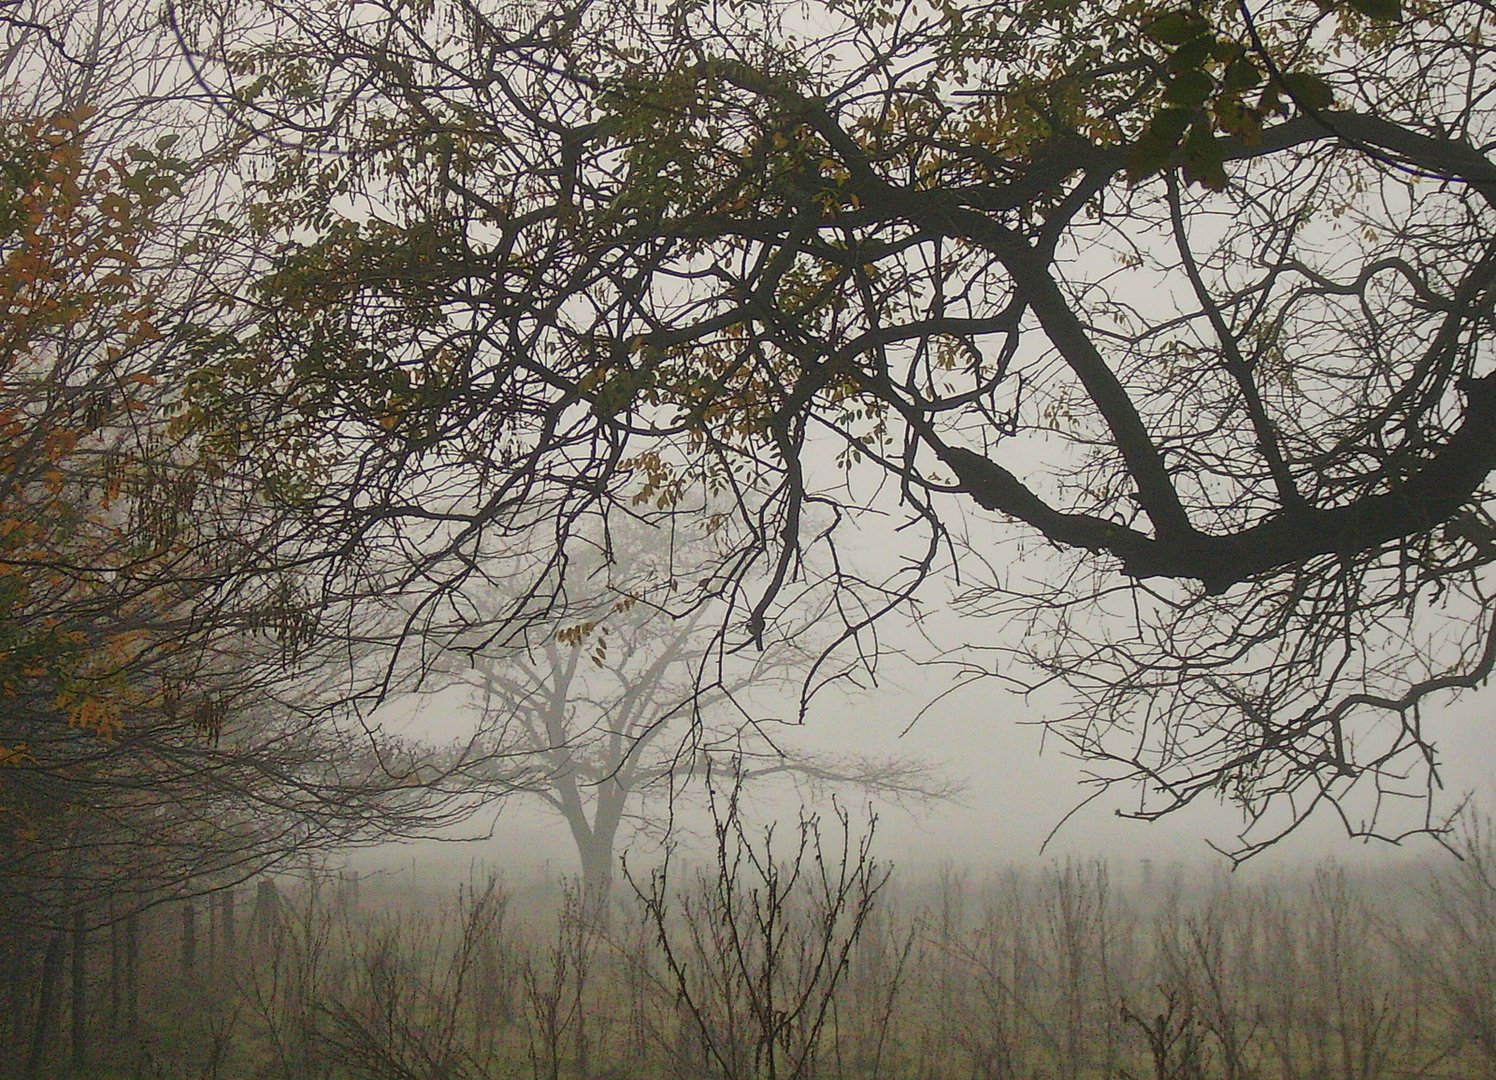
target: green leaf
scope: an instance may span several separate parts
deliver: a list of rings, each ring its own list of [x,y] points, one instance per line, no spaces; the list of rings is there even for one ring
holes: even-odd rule
[[[1254,63],[1244,58],[1239,58],[1228,66],[1224,75],[1224,86],[1227,91],[1235,92],[1251,88],[1259,84],[1263,78],[1263,73]]]
[[[1227,185],[1227,177],[1224,168],[1222,150],[1209,126],[1203,123],[1196,123],[1191,129],[1184,145],[1182,160],[1183,173],[1187,182],[1198,183],[1211,191],[1222,191]]]
[[[1194,115],[1195,111],[1167,106],[1157,111],[1147,127],[1129,150],[1127,166],[1130,179],[1136,181],[1160,171],[1169,163]]]
[[[1200,108],[1209,98],[1216,85],[1210,76],[1201,71],[1192,71],[1179,74],[1165,88],[1164,101],[1191,110]]]
[[[1230,64],[1242,58],[1246,53],[1246,48],[1241,44],[1224,39],[1218,39],[1212,44],[1211,56],[1216,60],[1224,64]]]
[[[1315,112],[1329,108],[1333,102],[1333,90],[1323,78],[1311,72],[1301,71],[1286,73],[1280,78],[1284,89],[1293,100],[1303,111]]]
[[[1349,6],[1359,13],[1373,19],[1391,21],[1401,21],[1402,13],[1400,0],[1349,0]]]
[[[1224,96],[1216,102],[1214,109],[1219,130],[1227,134],[1239,137],[1250,146],[1259,145],[1262,135],[1262,118],[1257,110],[1247,107],[1239,98]]]
[[[1183,72],[1202,69],[1213,54],[1216,42],[1212,36],[1207,35],[1198,37],[1178,47],[1169,58],[1167,67],[1172,72]]]
[[[1177,108],[1162,108],[1156,112],[1149,126],[1150,131],[1154,131],[1167,140],[1171,147],[1177,146],[1194,115],[1191,111]]]
[[[1195,39],[1206,33],[1208,28],[1203,19],[1190,11],[1174,11],[1161,16],[1146,27],[1145,33],[1159,43],[1167,45],[1182,45]]]

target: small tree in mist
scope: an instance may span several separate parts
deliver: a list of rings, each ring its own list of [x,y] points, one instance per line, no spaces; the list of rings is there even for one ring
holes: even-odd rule
[[[734,768],[740,784],[754,785],[776,778],[823,787],[850,786],[898,801],[926,801],[948,797],[956,788],[936,767],[915,758],[805,752],[793,746],[798,684],[816,661],[814,619],[802,619],[795,634],[768,639],[763,649],[727,656],[716,647],[722,610],[706,604],[676,619],[648,603],[626,596],[596,605],[591,617],[571,619],[557,633],[523,652],[494,655],[479,651],[453,664],[457,681],[470,687],[481,716],[480,732],[460,751],[461,772],[479,782],[492,777],[501,792],[539,799],[565,821],[580,859],[583,889],[594,905],[608,900],[621,844],[628,835],[664,836],[673,820],[672,800],[685,795],[712,769]],[[634,542],[642,546],[655,539],[642,530]]]

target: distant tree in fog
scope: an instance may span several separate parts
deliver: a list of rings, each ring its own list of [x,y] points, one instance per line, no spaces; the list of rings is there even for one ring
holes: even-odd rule
[[[465,768],[465,775],[480,778],[485,770],[502,779],[502,790],[539,799],[565,821],[578,853],[584,888],[594,900],[606,899],[614,879],[620,846],[631,834],[664,834],[673,818],[673,801],[691,781],[702,779],[711,762],[734,769],[749,786],[774,778],[817,785],[853,785],[898,801],[948,797],[955,790],[932,765],[910,758],[808,752],[795,747],[796,689],[815,653],[803,643],[787,640],[731,657],[717,651],[712,608],[702,607],[676,620],[642,603],[623,602],[597,620],[576,624],[519,656],[475,657],[461,679],[471,686],[482,713],[482,733],[464,755],[486,766]]]

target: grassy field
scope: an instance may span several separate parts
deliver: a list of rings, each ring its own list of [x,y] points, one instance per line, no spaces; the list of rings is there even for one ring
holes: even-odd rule
[[[1015,1078],[1259,1078],[1496,1077],[1496,888],[1490,843],[1474,837],[1465,860],[1423,877],[1357,876],[1330,864],[1300,878],[1248,886],[1225,875],[1188,884],[1167,875],[1121,887],[1101,864],[1059,864],[1041,872],[975,877],[954,870],[920,882],[892,877],[855,843],[802,837],[783,851],[728,836],[714,864],[635,877],[601,910],[570,890],[509,892],[499,880],[466,883],[442,900],[385,884],[284,883],[276,918],[254,917],[246,894],[231,949],[219,904],[216,924],[195,926],[191,971],[183,965],[181,904],[156,908],[140,933],[133,1032],[117,986],[119,950],[100,941],[87,955],[84,1040],[89,1066],[69,1072],[70,1003],[56,1002],[41,1076],[341,1078],[786,1078],[984,1080]],[[18,1048],[33,1031],[38,1002],[11,1001]]]

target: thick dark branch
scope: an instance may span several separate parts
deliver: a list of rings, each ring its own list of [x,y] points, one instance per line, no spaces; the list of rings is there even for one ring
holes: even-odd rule
[[[1135,563],[1128,571],[1143,577],[1166,573],[1202,580],[1213,593],[1274,568],[1299,563],[1323,554],[1354,555],[1369,552],[1388,542],[1430,531],[1468,503],[1496,467],[1496,373],[1462,383],[1467,399],[1464,421],[1444,445],[1422,468],[1387,492],[1328,509],[1294,508],[1244,531],[1224,537],[1202,537],[1184,550],[1170,550],[1159,544],[1158,570],[1146,559]]]
[[[1463,383],[1467,399],[1464,421],[1428,463],[1387,492],[1333,508],[1292,507],[1240,532],[1214,536],[1194,530],[1159,539],[1090,515],[1060,512],[1050,507],[1007,470],[972,451],[927,439],[943,462],[953,470],[961,487],[982,506],[1021,518],[1058,543],[1111,553],[1121,560],[1125,574],[1138,578],[1165,577],[1200,580],[1212,594],[1222,592],[1239,582],[1323,555],[1353,556],[1370,552],[1389,542],[1427,532],[1448,519],[1468,503],[1496,466],[1496,373]]]
[[[1220,140],[1225,160],[1249,160],[1308,143],[1333,138],[1354,149],[1387,153],[1425,173],[1467,183],[1491,205],[1496,206],[1496,166],[1467,142],[1434,138],[1378,116],[1349,112],[1324,112],[1314,116],[1299,116],[1264,130],[1260,142],[1250,143],[1238,138]]]
[[[1026,253],[1004,260],[1022,298],[1035,313],[1050,340],[1064,358],[1106,420],[1137,489],[1138,499],[1162,540],[1179,541],[1195,535],[1161,455],[1125,386],[1107,363],[1066,297],[1037,257]]]

